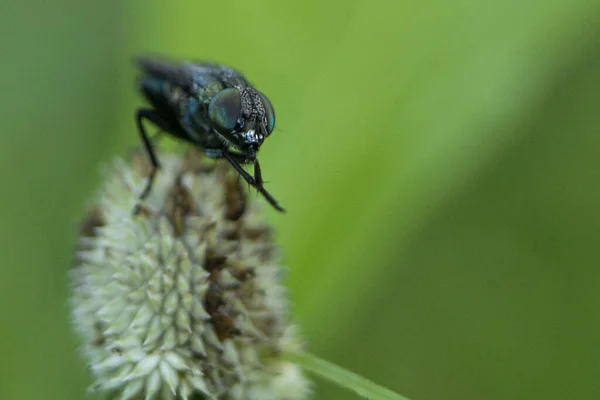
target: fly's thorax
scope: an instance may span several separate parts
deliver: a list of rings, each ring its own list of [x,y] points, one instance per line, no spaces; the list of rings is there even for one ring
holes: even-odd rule
[[[205,147],[209,146],[209,136],[212,131],[211,124],[206,114],[206,106],[195,97],[185,94],[178,100],[177,109],[178,123],[183,133],[182,135],[176,135],[188,142],[201,147]]]
[[[150,76],[146,76],[141,78],[140,77],[139,86],[140,90],[143,95],[158,112],[164,115],[170,115],[176,112],[182,102],[186,98],[186,94],[184,90],[178,86],[172,84],[166,80]]]
[[[198,88],[196,96],[198,100],[205,104],[207,109],[211,101],[218,93],[222,91],[225,87],[222,82],[214,80],[210,80],[206,82],[206,86]]]

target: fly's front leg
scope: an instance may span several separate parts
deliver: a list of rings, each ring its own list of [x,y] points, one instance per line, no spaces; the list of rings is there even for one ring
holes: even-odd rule
[[[242,155],[235,153],[233,153],[219,149],[206,149],[205,151],[206,155],[210,158],[217,159],[226,159],[242,177],[247,183],[254,187],[257,185],[255,179],[247,171],[243,169],[242,165],[252,163]]]
[[[281,207],[273,196],[269,194],[263,186],[262,177],[260,170],[260,166],[257,167],[258,163],[256,159],[251,160],[246,158],[244,155],[227,151],[228,150],[212,149],[207,149],[206,152],[208,157],[215,158],[222,158],[226,159],[248,184],[252,186],[276,209],[281,212],[285,212],[285,210]],[[255,165],[255,175],[253,178],[242,166],[242,164],[249,164],[252,163]]]
[[[254,177],[257,184],[257,185],[262,186],[264,182],[262,178],[261,168],[260,167],[258,159],[255,159],[254,164]]]

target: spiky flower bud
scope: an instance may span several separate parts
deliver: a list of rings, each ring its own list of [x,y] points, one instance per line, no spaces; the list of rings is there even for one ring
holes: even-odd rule
[[[149,198],[133,213],[150,171],[144,154],[135,155],[131,166],[117,160],[97,200],[84,223],[72,278],[73,287],[72,304],[74,325],[84,341],[82,348],[96,381],[91,390],[108,392],[121,399],[200,399],[207,398],[256,400],[305,399],[309,393],[309,386],[298,367],[281,359],[281,353],[298,345],[298,339],[288,321],[288,303],[281,282],[283,271],[271,229],[262,222],[256,203],[247,202],[246,193],[237,176],[224,164],[210,164],[195,152],[184,158],[160,154],[161,166]]]

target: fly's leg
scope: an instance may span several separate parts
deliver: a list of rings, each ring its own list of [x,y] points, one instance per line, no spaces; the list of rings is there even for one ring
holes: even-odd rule
[[[264,182],[262,178],[262,176],[261,169],[259,164],[258,159],[255,159],[254,166],[254,177],[257,185],[262,186]]]
[[[258,185],[262,187],[265,183],[269,183],[262,179],[262,175],[261,170],[258,159],[255,159],[254,166],[254,177],[257,184]]]
[[[151,141],[143,126],[143,119],[151,122],[157,126],[162,130],[167,130],[167,125],[164,120],[151,109],[138,109],[136,113],[136,120],[139,132],[145,149],[150,159],[152,168],[146,185],[138,200],[144,200],[149,194],[153,185],[156,173],[160,166],[157,156],[152,146]],[[139,203],[134,210],[134,214],[137,214],[139,210]]]
[[[281,212],[285,212],[285,210],[280,206],[275,198],[268,192],[266,190],[262,184],[262,177],[260,173],[260,167],[258,177],[252,177],[248,172],[244,170],[239,161],[235,159],[231,153],[225,152],[224,151],[223,155],[226,160],[237,170],[245,181],[249,184],[255,188],[258,192],[262,194],[267,201],[277,210]],[[255,172],[256,170],[257,161],[255,159]]]
[[[286,211],[281,207],[273,196],[269,194],[263,186],[262,175],[260,171],[260,167],[258,164],[258,160],[254,159],[247,159],[244,155],[227,151],[228,150],[211,149],[207,149],[206,152],[209,157],[214,158],[222,158],[226,159],[247,183],[253,187],[277,210],[284,213]],[[254,164],[255,168],[255,177],[251,176],[242,166],[244,164]]]

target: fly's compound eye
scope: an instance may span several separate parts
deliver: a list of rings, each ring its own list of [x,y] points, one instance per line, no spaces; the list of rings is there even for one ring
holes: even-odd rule
[[[209,117],[212,122],[220,133],[227,133],[232,132],[241,116],[241,97],[239,91],[234,88],[228,88],[221,91],[214,96],[209,105],[208,111]]]
[[[259,93],[259,95],[265,110],[266,122],[266,130],[265,134],[268,135],[273,131],[275,123],[275,115],[273,107],[271,103],[263,93]]]

